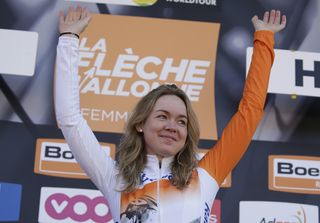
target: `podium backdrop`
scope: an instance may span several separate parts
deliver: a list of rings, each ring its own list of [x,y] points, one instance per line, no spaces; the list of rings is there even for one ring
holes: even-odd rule
[[[58,13],[78,4],[87,8],[94,13],[92,21],[85,32],[81,35],[79,67],[81,110],[104,149],[113,158],[122,133],[123,126],[134,103],[151,89],[162,83],[175,83],[188,94],[198,115],[201,126],[200,153],[204,153],[215,144],[222,131],[236,110],[240,99],[250,58],[254,30],[251,24],[251,17],[255,14],[262,16],[265,10],[280,9],[288,18],[287,28],[276,36],[276,58],[273,66],[264,116],[248,149],[241,161],[227,178],[218,194],[210,216],[210,223],[301,223],[319,223],[320,167],[320,47],[318,39],[320,32],[320,2],[316,0],[294,1],[290,0],[276,1],[246,0],[241,2],[233,0],[192,0],[188,1],[162,0],[125,0],[121,1],[107,0],[83,0],[79,1],[47,0],[38,1],[4,0],[0,2],[0,199],[0,222],[42,222],[46,223],[75,222],[112,222],[112,217],[106,201],[78,165],[67,145],[56,123],[54,112],[54,84],[56,47],[58,39]]]

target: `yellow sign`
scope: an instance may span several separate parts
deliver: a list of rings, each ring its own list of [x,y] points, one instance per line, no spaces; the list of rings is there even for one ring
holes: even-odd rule
[[[218,37],[220,25],[215,23],[196,22],[164,19],[106,15],[99,14],[93,16],[92,20],[80,40],[80,52],[79,65],[81,110],[86,120],[94,131],[122,133],[124,124],[137,101],[151,90],[162,84],[173,83],[183,89],[189,97],[197,114],[201,128],[201,139],[217,139],[214,97],[214,75]]]

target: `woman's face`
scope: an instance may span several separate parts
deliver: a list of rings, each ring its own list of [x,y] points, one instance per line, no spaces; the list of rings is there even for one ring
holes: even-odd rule
[[[187,136],[187,114],[186,107],[183,101],[178,97],[174,95],[164,95],[158,99],[152,111],[145,122],[141,127],[144,135],[145,145],[147,153],[153,155],[157,155],[159,159],[177,154],[181,150],[185,144]]]

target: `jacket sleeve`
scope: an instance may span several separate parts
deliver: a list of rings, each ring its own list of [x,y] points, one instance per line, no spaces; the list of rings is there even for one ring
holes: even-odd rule
[[[59,37],[59,42],[57,48],[57,50],[55,84],[55,109],[57,122],[62,131],[65,138],[75,158],[82,168],[97,187],[99,189],[103,192],[108,189],[107,185],[110,185],[115,167],[115,163],[101,147],[99,143],[83,117],[80,110],[79,83],[78,67],[79,53],[78,44],[79,46],[79,39],[68,37]]]
[[[254,35],[254,43],[252,59],[243,93],[238,109],[224,130],[220,138],[215,145],[203,158],[199,163],[199,166],[205,169],[217,182],[219,186],[229,173],[237,164],[245,152],[263,115],[263,110],[267,93],[269,78],[272,65],[274,58],[274,53],[273,49],[274,43],[274,34],[270,31],[257,31]]]

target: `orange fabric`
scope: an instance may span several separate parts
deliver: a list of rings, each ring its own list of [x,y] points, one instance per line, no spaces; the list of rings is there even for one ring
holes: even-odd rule
[[[254,46],[252,59],[244,89],[242,98],[239,105],[238,110],[224,130],[221,137],[214,146],[203,158],[199,163],[199,167],[204,168],[218,183],[220,185],[228,174],[237,164],[246,150],[262,117],[265,100],[266,98],[270,72],[274,58],[274,53],[273,49],[274,41],[274,34],[270,31],[257,31],[254,35]]]

